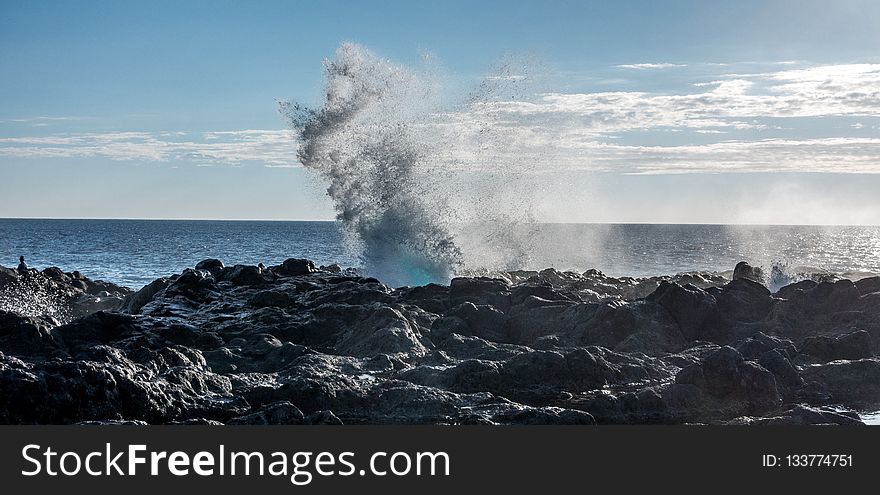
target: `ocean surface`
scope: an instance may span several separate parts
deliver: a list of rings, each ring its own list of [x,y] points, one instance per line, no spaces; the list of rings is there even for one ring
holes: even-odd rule
[[[159,277],[179,272],[205,258],[219,258],[227,264],[275,264],[289,257],[309,258],[319,265],[337,263],[345,267],[360,267],[358,244],[350,242],[336,222],[121,220],[0,219],[0,266],[16,267],[18,256],[25,255],[30,266],[40,269],[55,265],[66,271],[78,270],[90,278],[110,281],[136,289]],[[729,271],[741,259],[768,269],[773,263],[792,271],[827,271],[858,278],[880,273],[880,227],[751,226],[622,224],[542,224],[532,227],[533,234],[520,266],[507,266],[508,269],[540,269],[551,267],[582,271],[593,267],[613,276],[640,276],[667,275],[687,271]]]

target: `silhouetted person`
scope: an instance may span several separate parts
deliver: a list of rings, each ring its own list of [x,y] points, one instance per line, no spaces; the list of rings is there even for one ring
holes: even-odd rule
[[[20,256],[19,260],[20,262],[17,269],[18,272],[23,275],[28,273],[29,271],[28,265],[26,264],[24,256]]]

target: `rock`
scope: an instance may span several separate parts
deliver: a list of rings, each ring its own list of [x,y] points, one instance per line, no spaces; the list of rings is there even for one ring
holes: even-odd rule
[[[306,419],[306,423],[312,425],[343,425],[343,423],[331,410],[321,410],[313,413]]]
[[[266,283],[262,270],[258,266],[242,265],[237,265],[223,269],[220,279],[224,281],[228,281],[235,285],[260,285]]]
[[[790,391],[800,388],[804,383],[797,370],[790,360],[786,352],[779,349],[773,349],[765,352],[757,361],[758,364],[773,374],[776,380],[777,385]]]
[[[225,266],[223,262],[217,259],[206,259],[199,262],[195,265],[195,270],[205,270],[211,273],[215,279],[219,278],[223,272]]]
[[[768,352],[774,350],[780,351],[784,357],[790,360],[794,358],[798,353],[797,349],[791,340],[779,337],[767,335],[762,332],[758,332],[744,339],[737,344],[737,350],[746,360],[756,360]]]
[[[829,408],[813,407],[803,404],[796,404],[783,408],[779,411],[770,413],[765,417],[744,417],[736,418],[725,423],[729,425],[750,425],[771,426],[794,425],[863,425],[857,414],[837,411]]]
[[[41,272],[44,276],[56,282],[63,283],[67,283],[71,281],[71,278],[66,275],[60,268],[56,267],[50,267],[45,269]]]
[[[0,270],[0,301],[12,301],[12,308],[38,308],[29,314],[14,314],[0,305],[0,423],[179,424],[603,424],[677,424],[697,422],[719,424],[853,424],[853,415],[831,411],[832,406],[876,408],[880,403],[880,365],[871,348],[880,332],[880,293],[872,290],[872,282],[810,281],[785,286],[774,294],[746,276],[729,281],[719,274],[695,272],[668,277],[614,278],[592,269],[582,273],[551,270],[500,273],[490,277],[458,277],[449,284],[392,289],[353,270],[330,266],[317,269],[307,260],[290,259],[276,267],[238,265],[229,267],[211,258],[184,272],[156,280],[135,293],[111,284],[52,268],[23,277]]]
[[[505,342],[504,327],[506,319],[504,314],[493,307],[488,305],[482,305],[478,306],[469,302],[465,302],[448,311],[444,316],[435,320],[431,328],[431,336],[435,341],[441,340],[450,333],[456,333],[460,335],[481,337],[492,341]]]
[[[805,398],[814,401],[825,401],[832,404],[837,404],[858,409],[875,409],[880,403],[880,360],[874,358],[848,361],[844,360],[834,361],[824,364],[805,366],[802,371],[802,376],[810,388],[806,391]]]
[[[733,274],[733,281],[744,279],[763,284],[765,280],[765,277],[761,268],[750,266],[746,261],[741,261],[735,266]]]
[[[320,265],[319,270],[331,273],[338,274],[342,273],[342,268],[340,265],[333,263],[335,264],[327,265]]]
[[[294,304],[295,299],[285,292],[276,290],[264,290],[253,295],[248,301],[251,306],[258,307],[286,307]]]
[[[314,264],[310,260],[290,258],[283,262],[280,266],[273,268],[273,271],[278,274],[284,276],[298,276],[310,274],[316,271]]]
[[[122,307],[124,311],[132,314],[136,314],[140,312],[141,308],[151,301],[155,295],[167,288],[172,282],[166,278],[159,278],[148,284],[135,293],[128,296],[123,303]]]
[[[684,287],[677,284],[662,281],[656,291],[649,295],[646,299],[664,307],[678,324],[684,338],[689,341],[703,339],[703,327],[711,320],[717,318],[717,304],[714,297],[702,290],[690,285]]]
[[[807,338],[801,347],[801,353],[814,357],[824,362],[842,359],[853,360],[872,357],[872,343],[870,334],[862,329],[844,335],[834,336],[815,336]]]
[[[866,295],[868,294],[880,292],[880,276],[874,276],[876,277],[864,278],[854,283],[861,295]]]
[[[746,360],[732,347],[725,346],[710,354],[700,363],[691,365],[681,370],[676,376],[675,383],[682,385],[692,385],[699,389],[706,395],[722,402],[726,408],[746,412],[765,412],[779,406],[782,400],[773,374],[756,363]]]
[[[762,320],[768,316],[773,305],[773,299],[766,287],[747,278],[739,278],[720,288],[711,288],[707,292],[715,297],[719,314],[718,326],[735,328],[737,322],[752,323]],[[722,334],[719,338],[732,338],[732,334]]]
[[[4,267],[0,265],[0,288],[18,280],[19,276],[17,270]]]
[[[466,302],[493,306],[503,312],[507,310],[510,306],[509,283],[503,280],[483,277],[477,277],[475,278],[455,278],[450,282],[449,291],[449,297],[453,304],[458,304]]]
[[[285,401],[280,401],[274,403],[261,406],[257,411],[241,416],[236,417],[231,419],[228,424],[237,425],[295,425],[304,423],[305,417],[301,411],[295,406],[289,402]]]

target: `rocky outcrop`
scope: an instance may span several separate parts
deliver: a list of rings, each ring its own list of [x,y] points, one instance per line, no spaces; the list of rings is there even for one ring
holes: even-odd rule
[[[808,281],[790,285],[773,294],[741,268],[734,281],[712,274],[685,274],[647,279],[613,278],[598,272],[524,271],[455,279],[448,285],[394,288],[334,265],[316,268],[310,261],[292,258],[276,266],[224,265],[220,260],[205,260],[179,274],[159,279],[136,292],[54,269],[31,275],[77,316],[0,311],[0,423],[352,424],[365,423],[546,424],[710,423],[715,424],[857,424],[858,414],[838,412],[843,408],[880,408],[880,361],[875,348],[880,332],[876,281]],[[114,302],[104,308],[76,302],[90,297]],[[5,286],[20,284],[21,276],[1,272]]]

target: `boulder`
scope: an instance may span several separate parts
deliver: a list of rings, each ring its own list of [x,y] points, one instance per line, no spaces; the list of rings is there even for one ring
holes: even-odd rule
[[[215,279],[219,278],[223,272],[225,266],[223,262],[217,259],[206,259],[199,262],[195,265],[195,270],[205,270],[211,273]]]
[[[801,353],[811,356],[825,362],[843,359],[852,360],[872,357],[872,340],[870,334],[862,329],[844,335],[832,336],[823,335],[808,337],[801,346]]]
[[[288,258],[279,266],[273,268],[273,271],[278,274],[284,276],[298,276],[310,274],[316,271],[314,264],[309,260],[293,258]]]
[[[741,261],[735,266],[732,279],[733,278],[734,281],[744,279],[763,284],[765,281],[765,277],[762,269],[758,267],[754,267],[745,261]]]

